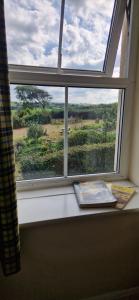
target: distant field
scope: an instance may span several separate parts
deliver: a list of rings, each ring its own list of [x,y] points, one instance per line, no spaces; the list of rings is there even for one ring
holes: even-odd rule
[[[64,127],[64,122],[62,125],[62,122],[57,123],[59,124],[50,124],[42,125],[45,130],[47,131],[47,135],[49,139],[57,140],[58,138],[62,137],[62,130]],[[22,128],[18,129],[14,129],[13,132],[14,141],[16,141],[20,139],[21,138],[26,137],[27,133],[27,128]],[[84,125],[90,125],[96,122],[92,120],[85,120],[78,122],[74,123],[70,123],[69,125],[70,129],[79,128],[83,126]]]

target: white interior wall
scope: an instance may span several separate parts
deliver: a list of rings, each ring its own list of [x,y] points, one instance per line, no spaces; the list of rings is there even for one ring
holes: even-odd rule
[[[130,155],[129,174],[129,179],[135,183],[135,184],[139,185],[139,40],[138,43],[138,51],[137,64],[136,79],[135,88],[134,99],[130,99],[133,100],[133,104],[132,122],[131,127],[132,125],[131,132],[131,142]]]
[[[22,270],[19,274],[5,278],[0,275],[0,300],[7,300],[11,299],[18,300],[23,300],[27,299],[32,300],[78,300],[97,295],[134,287],[139,285],[139,236],[137,228],[139,228],[139,213],[124,212],[118,215],[113,214],[97,216],[85,217],[80,220],[66,221],[61,221],[53,223],[42,223],[30,226],[21,227]]]

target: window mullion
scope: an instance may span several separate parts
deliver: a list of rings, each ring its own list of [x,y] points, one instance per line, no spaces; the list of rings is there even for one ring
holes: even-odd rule
[[[114,166],[114,170],[115,172],[119,172],[120,170],[120,158],[121,150],[122,134],[123,121],[124,111],[124,107],[125,97],[126,89],[119,91],[118,103],[117,120],[116,133],[115,150]]]
[[[59,40],[58,55],[58,67],[59,71],[61,69],[62,55],[62,44],[63,30],[64,14],[65,0],[61,0],[61,12],[60,25]]]
[[[64,177],[67,177],[68,175],[68,87],[65,87],[65,104],[64,119]]]

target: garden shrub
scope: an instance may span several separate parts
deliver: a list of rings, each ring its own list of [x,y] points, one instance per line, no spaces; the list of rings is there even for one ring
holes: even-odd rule
[[[40,172],[44,170],[48,171],[61,172],[62,172],[63,166],[63,152],[61,151],[57,152],[55,152],[50,154],[44,155],[46,156],[41,156],[36,153],[36,154],[29,155],[25,157],[22,158],[21,163],[21,169],[23,173],[25,172],[36,171],[40,171]]]
[[[113,142],[115,139],[115,132],[109,132],[99,131],[92,129],[88,130],[78,130],[74,133],[69,136],[69,146],[79,145],[88,144],[99,144],[109,142]]]
[[[27,126],[31,124],[32,123],[43,124],[47,124],[51,122],[51,112],[49,110],[37,108],[33,108],[35,109],[30,109],[29,113],[27,113],[24,117],[24,121],[26,125]]]
[[[113,171],[114,162],[115,144],[116,143],[106,143],[102,144],[84,145],[81,146],[69,148],[69,165],[68,163],[69,171],[70,175],[78,174],[97,173],[108,172]]]
[[[37,124],[34,124],[30,125],[27,131],[27,138],[32,139],[37,139],[45,135],[45,131],[41,125]]]
[[[108,142],[114,142],[115,140],[115,135],[116,135],[115,131],[109,132],[104,133],[103,131],[100,132],[96,130],[90,129],[91,130],[83,129],[85,130],[79,129],[75,130],[69,134],[68,139],[68,143],[69,147],[80,145],[89,144],[100,144]],[[62,137],[57,143],[57,150],[62,150],[64,146],[64,140]]]
[[[51,111],[49,110],[39,108],[35,108],[31,109],[27,108],[26,109],[22,109],[13,114],[13,128],[15,129],[24,127],[28,127],[29,125],[33,123],[40,124],[46,124],[51,123]]]
[[[113,171],[114,161],[115,143],[106,143],[104,144],[86,145],[71,147],[69,149],[69,169],[70,175],[75,174],[84,174],[91,173],[106,172]],[[63,150],[51,153],[41,156],[37,153],[29,154],[23,157],[20,162],[21,164],[21,168],[23,176],[27,172],[40,171],[46,171],[46,173],[52,171],[59,175],[63,173]]]
[[[25,126],[25,124],[23,118],[19,117],[19,115],[14,113],[12,117],[13,126],[13,130],[14,129],[24,128]]]

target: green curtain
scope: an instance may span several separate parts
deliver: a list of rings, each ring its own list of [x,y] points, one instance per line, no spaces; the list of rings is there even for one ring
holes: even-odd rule
[[[3,271],[5,275],[10,275],[19,271],[20,269],[20,253],[19,236],[17,214],[16,188],[15,177],[15,163],[14,159],[13,138],[11,116],[10,100],[10,96],[8,78],[7,52],[6,43],[5,29],[4,8],[4,1],[2,0],[0,2],[0,258],[2,265]]]

